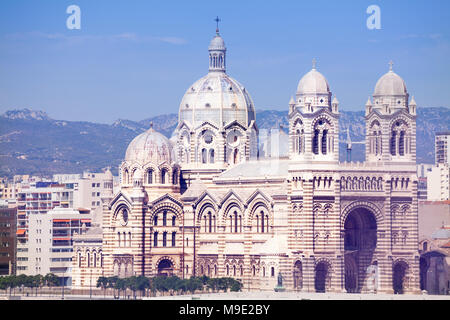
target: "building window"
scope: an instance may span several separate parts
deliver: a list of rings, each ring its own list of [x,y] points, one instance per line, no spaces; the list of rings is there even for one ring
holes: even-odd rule
[[[151,169],[150,168],[147,172],[147,182],[148,184],[152,184],[153,182],[153,170]]]
[[[176,226],[176,216],[174,216],[176,215],[172,216],[172,226]]]
[[[167,232],[163,232],[163,247],[166,247],[167,245]]]
[[[176,245],[176,232],[172,232],[172,247],[175,247]]]
[[[164,184],[166,183],[166,175],[167,171],[166,169],[162,169],[161,174],[161,183]]]
[[[167,211],[164,211],[163,214],[163,226],[166,226],[167,218]]]
[[[158,245],[158,232],[155,232],[154,235],[154,247],[157,247]]]

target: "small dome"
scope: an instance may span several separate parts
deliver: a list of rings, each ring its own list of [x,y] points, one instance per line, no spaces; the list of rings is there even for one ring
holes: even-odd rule
[[[449,239],[450,237],[450,228],[446,228],[444,227],[432,233],[431,237],[433,238],[431,239]]]
[[[308,94],[316,95],[317,94],[329,94],[330,91],[328,82],[324,76],[314,68],[303,77],[299,82],[297,90],[297,94],[301,95]]]
[[[209,46],[209,50],[226,50],[225,44],[223,38],[219,35],[217,34],[211,41]]]
[[[374,96],[402,96],[407,94],[407,89],[404,81],[401,77],[391,70],[388,72],[379,79],[375,87]]]
[[[168,138],[151,128],[150,129],[134,138],[128,146],[125,157],[125,161],[130,162],[137,162],[142,166],[150,162],[157,164],[165,162],[171,163],[174,158],[173,155],[173,148]]]

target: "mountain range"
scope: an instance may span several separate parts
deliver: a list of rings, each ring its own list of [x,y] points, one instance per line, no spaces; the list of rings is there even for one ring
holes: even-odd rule
[[[117,174],[117,169],[124,157],[127,146],[134,137],[148,129],[152,121],[153,128],[170,138],[177,124],[178,114],[166,114],[138,121],[120,119],[111,124],[103,124],[88,122],[57,120],[50,118],[45,112],[28,109],[9,110],[0,116],[0,176],[12,177],[17,174],[26,174],[48,176],[58,173],[78,173],[86,170],[96,172],[110,166],[113,174]],[[444,107],[422,107],[418,109],[417,126],[417,163],[434,163],[434,133],[450,130],[450,108]],[[345,140],[348,127],[352,141],[363,141],[365,133],[364,111],[341,111],[340,118],[340,140],[344,143],[340,145],[340,160],[345,162],[346,156]],[[287,111],[261,110],[256,112],[257,125],[261,129],[281,128],[287,132],[288,124]],[[354,144],[352,154],[352,161],[364,161],[364,147],[360,144]]]

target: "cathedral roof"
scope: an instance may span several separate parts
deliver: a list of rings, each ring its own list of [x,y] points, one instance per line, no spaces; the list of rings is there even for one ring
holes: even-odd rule
[[[240,178],[259,177],[257,178],[266,177],[284,177],[288,175],[288,168],[289,160],[259,160],[244,162],[237,165],[223,172],[218,178]]]
[[[255,117],[255,110],[253,102],[249,94],[242,84],[226,74],[226,47],[223,39],[216,29],[216,35],[211,41],[209,47],[209,73],[195,82],[187,89],[181,101],[179,111],[179,123],[184,122],[191,125],[191,129],[200,126],[207,121],[218,128],[222,127],[233,121],[237,121],[247,128]]]
[[[374,96],[399,96],[407,94],[407,89],[404,80],[391,69],[390,71],[385,74],[377,81],[374,92]]]
[[[297,89],[297,95],[313,95],[322,94],[326,95],[329,94],[330,90],[328,82],[324,76],[313,67],[313,69],[303,76],[299,82]]]
[[[168,138],[156,131],[151,127],[150,129],[134,138],[128,146],[125,157],[125,161],[130,162],[137,162],[141,165],[144,165],[150,162],[158,165],[164,162],[171,163],[174,159],[173,147]]]
[[[235,120],[236,120],[245,126],[249,126],[251,121],[255,119],[255,111],[253,102],[247,90],[237,81],[223,72],[209,72],[208,74],[197,81],[187,90],[180,103],[179,116],[180,122],[185,121],[196,127],[207,121],[213,124],[219,128]]]

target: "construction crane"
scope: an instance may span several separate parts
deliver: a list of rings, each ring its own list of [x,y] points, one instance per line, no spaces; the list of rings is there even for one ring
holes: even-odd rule
[[[349,162],[351,162],[351,158],[352,146],[354,144],[365,144],[365,140],[359,141],[352,141],[350,137],[349,126],[346,131],[347,131],[347,136],[345,141],[339,141],[342,143],[346,143],[347,157],[346,161]]]

